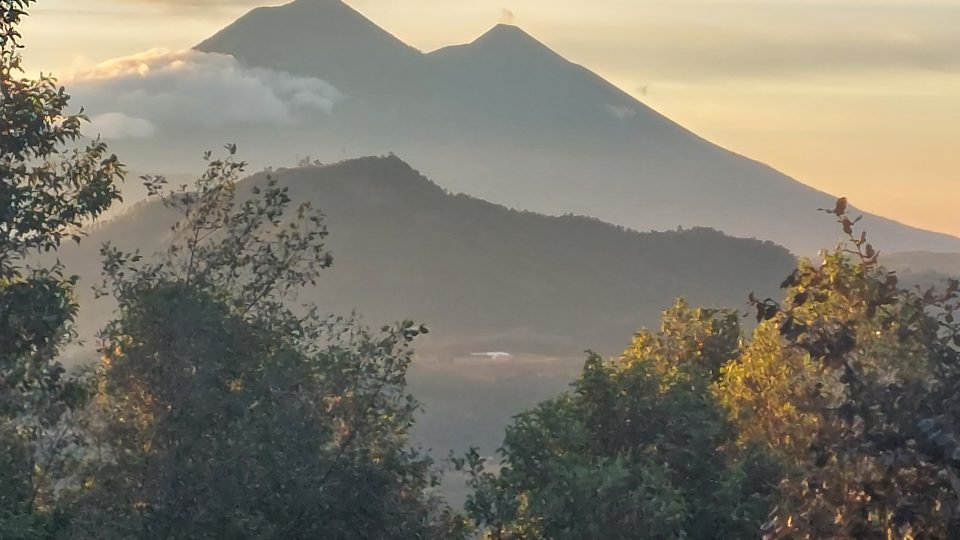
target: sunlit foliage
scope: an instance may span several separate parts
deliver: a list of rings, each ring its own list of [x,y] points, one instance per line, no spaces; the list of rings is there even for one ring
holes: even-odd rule
[[[711,391],[722,367],[739,353],[740,329],[737,313],[711,309],[694,309],[681,302],[665,313],[660,332],[641,331],[621,358],[607,363],[593,354],[571,392],[519,416],[507,431],[498,475],[485,471],[483,459],[474,451],[456,463],[470,474],[474,492],[466,508],[478,524],[487,528],[489,538],[745,538],[754,534],[768,512],[768,496],[776,481],[773,464],[749,448],[742,451],[734,444],[735,433]]]
[[[822,263],[803,261],[784,283],[785,301],[750,298],[759,322],[750,339],[741,338],[736,314],[690,308],[681,303],[665,313],[659,333],[640,332],[621,359],[609,363],[591,356],[572,392],[519,416],[506,434],[499,471],[491,471],[475,451],[456,463],[469,473],[474,491],[466,509],[491,538],[953,538],[960,522],[960,441],[956,432],[960,402],[960,283],[950,279],[940,291],[902,289],[895,274],[881,267],[878,253],[847,213],[844,198],[829,210],[849,239],[838,248],[824,253]]]
[[[782,305],[769,301],[755,301],[761,323],[743,356],[725,368],[719,392],[739,427],[741,441],[762,445],[783,464],[785,473],[777,498],[777,510],[764,528],[769,537],[802,538],[948,538],[958,519],[960,446],[956,435],[960,374],[956,320],[958,282],[950,281],[942,291],[901,289],[896,276],[879,265],[878,253],[862,233],[855,234],[856,220],[848,216],[844,199],[831,212],[850,238],[843,247],[825,254],[821,265],[805,262],[785,283],[786,297]]]

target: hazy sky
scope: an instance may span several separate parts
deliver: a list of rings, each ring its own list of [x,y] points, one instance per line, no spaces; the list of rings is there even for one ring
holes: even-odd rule
[[[574,62],[584,64],[682,125],[723,146],[769,164],[817,188],[850,197],[860,207],[919,226],[960,235],[957,209],[960,192],[960,0],[348,0],[348,3],[403,40],[425,51],[471,40],[498,21],[513,21]],[[253,6],[283,3],[251,0],[40,0],[24,30],[29,70],[53,71],[63,77],[109,59],[159,47],[176,50],[194,45]]]

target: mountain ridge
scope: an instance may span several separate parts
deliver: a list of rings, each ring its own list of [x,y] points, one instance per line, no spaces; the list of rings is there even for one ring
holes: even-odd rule
[[[500,48],[509,47],[510,53],[522,48],[531,51],[536,51],[550,55],[560,59],[567,60],[517,25],[500,23],[494,26],[473,41],[468,44],[474,47],[493,47]]]
[[[294,73],[303,72],[323,72],[325,80],[341,88],[350,88],[354,94],[361,95],[360,88],[374,88],[397,76],[397,72],[421,57],[422,53],[384,30],[345,3],[339,0],[297,0],[286,5],[255,8],[230,25],[193,47],[200,52],[218,52],[223,49],[230,49],[232,56],[245,63]],[[249,36],[257,34],[269,35],[267,42],[249,45]],[[295,59],[284,54],[287,50],[308,50],[308,55]],[[340,46],[348,37],[353,44],[348,51]],[[359,65],[366,66],[362,71],[355,68]]]
[[[299,300],[316,302],[326,312],[341,314],[357,310],[373,325],[409,318],[428,324],[432,332],[419,348],[423,353],[443,358],[489,350],[575,355],[587,347],[612,355],[626,346],[625,338],[642,325],[656,325],[660,311],[681,295],[700,305],[741,306],[751,291],[770,295],[796,262],[787,250],[769,242],[733,238],[714,230],[702,229],[645,234],[583,216],[547,216],[511,209],[461,194],[451,194],[393,155],[349,160],[329,165],[277,170],[270,174],[288,189],[294,202],[308,201],[325,213],[334,263]],[[143,204],[96,228],[81,246],[65,246],[61,258],[69,271],[92,284],[100,268],[97,246],[107,241],[122,249],[139,249],[148,255],[163,248],[173,216],[161,204]],[[106,318],[101,307],[99,313],[85,312],[82,318],[88,335]],[[260,172],[239,184],[240,194],[268,177]]]
[[[667,230],[680,226],[707,226],[741,237],[755,236],[773,240],[807,256],[840,240],[835,228],[817,217],[816,208],[831,207],[835,197],[797,181],[756,160],[729,151],[679,125],[590,70],[562,57],[518,27],[500,24],[469,43],[424,53],[409,47],[342,2],[300,0],[295,3],[253,12],[198,46],[200,50],[232,54],[246,64],[329,80],[349,97],[328,119],[258,137],[247,133],[242,148],[257,147],[259,163],[275,165],[281,155],[313,155],[327,161],[346,156],[395,152],[414,162],[446,188],[510,206],[555,215],[570,212],[589,215],[638,230]],[[916,249],[960,252],[960,239],[865,213],[864,224],[877,244],[892,252]],[[350,24],[330,23],[343,18]]]

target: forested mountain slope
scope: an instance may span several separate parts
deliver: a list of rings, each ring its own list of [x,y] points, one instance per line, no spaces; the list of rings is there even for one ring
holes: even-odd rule
[[[575,354],[589,347],[609,354],[622,350],[624,338],[642,325],[655,324],[659,312],[681,295],[701,305],[742,306],[749,292],[771,293],[796,262],[788,251],[769,242],[732,238],[714,230],[698,229],[643,234],[588,218],[570,216],[552,217],[513,210],[467,196],[450,194],[394,156],[347,161],[332,165],[278,170],[273,174],[297,202],[308,201],[326,213],[334,264],[300,300],[317,302],[328,313],[347,313],[355,309],[373,324],[408,318],[427,324],[433,331],[418,349],[444,358],[470,352],[496,351]],[[157,201],[140,205],[120,217],[99,226],[82,246],[65,248],[59,257],[90,283],[98,271],[97,246],[105,242],[150,254],[164,247],[173,215]],[[267,181],[265,172],[241,183],[239,190]],[[98,305],[84,321],[100,320],[108,305]]]

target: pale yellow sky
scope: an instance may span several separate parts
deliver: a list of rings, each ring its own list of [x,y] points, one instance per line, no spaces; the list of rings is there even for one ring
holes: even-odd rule
[[[585,65],[677,122],[720,145],[769,164],[817,188],[850,197],[859,207],[918,226],[960,235],[960,220],[955,215],[960,186],[960,0],[347,0],[353,6],[404,41],[423,50],[469,41],[512,12],[514,22],[571,60]],[[64,77],[102,61],[156,47],[179,49],[194,45],[253,6],[280,3],[237,0],[40,0],[24,30],[29,70],[52,71]]]

